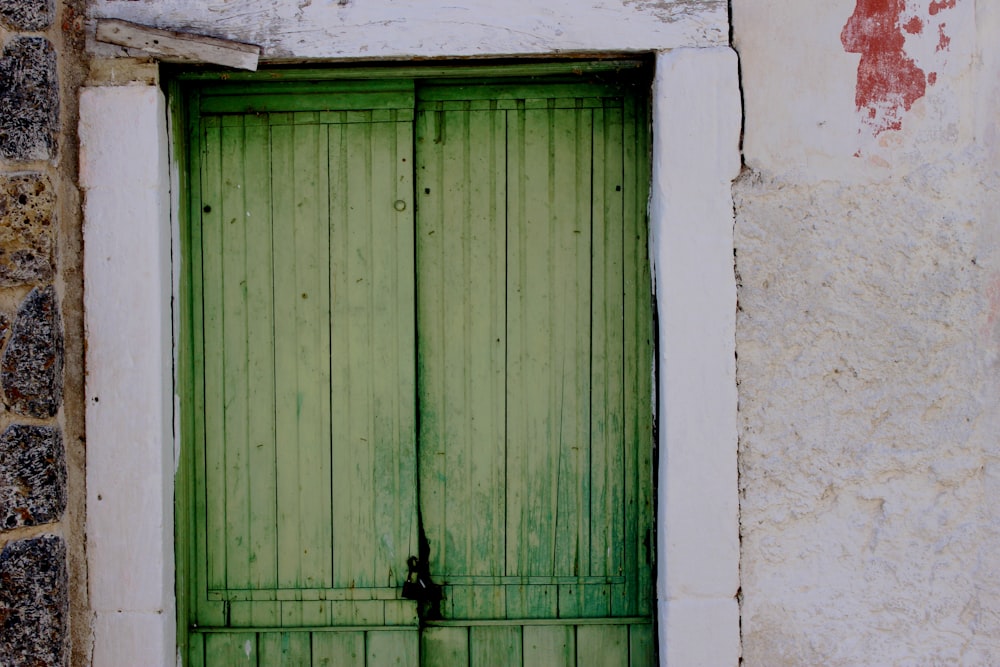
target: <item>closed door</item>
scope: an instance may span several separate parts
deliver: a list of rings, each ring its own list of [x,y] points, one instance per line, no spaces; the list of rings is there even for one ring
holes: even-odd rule
[[[652,526],[651,313],[644,213],[647,175],[644,98],[627,87],[565,80],[472,82],[411,80],[197,87],[190,99],[190,218],[185,240],[183,376],[187,378],[184,433],[192,443],[178,502],[183,640],[191,664],[321,665],[436,664],[650,664],[654,650],[651,617]],[[438,594],[402,596],[407,578]]]

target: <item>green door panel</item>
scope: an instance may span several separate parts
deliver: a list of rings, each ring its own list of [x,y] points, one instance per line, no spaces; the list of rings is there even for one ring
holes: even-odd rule
[[[348,114],[301,112],[291,114],[202,116],[201,221],[204,402],[198,487],[204,491],[197,560],[209,604],[195,617],[200,625],[221,625],[216,600],[223,601],[230,626],[290,626],[326,623],[385,622],[385,599],[394,601],[406,575],[405,560],[417,550],[414,446],[416,430],[414,377],[411,122],[390,117],[384,122],[341,122]],[[321,610],[308,601],[327,601]]]
[[[635,304],[649,298],[644,223],[635,219],[647,191],[638,176],[637,125],[643,121],[635,103],[620,96],[564,98],[563,91],[534,86],[531,98],[482,105],[479,94],[457,99],[464,88],[418,90],[416,145],[417,170],[418,372],[420,419],[419,460],[422,524],[428,541],[432,577],[446,586],[440,613],[446,619],[628,616],[649,613],[649,576],[640,582],[640,570],[649,570],[648,529],[651,519],[650,421],[629,422],[628,410],[649,409],[651,355],[648,307],[637,314]]]
[[[653,334],[645,212],[648,193],[648,120],[644,93],[583,78],[470,80],[302,80],[291,81],[187,83],[188,214],[182,229],[180,358],[182,459],[178,480],[178,580],[181,645],[189,665],[644,665],[653,663]],[[444,595],[438,603],[421,604],[401,597],[409,557],[420,555]]]

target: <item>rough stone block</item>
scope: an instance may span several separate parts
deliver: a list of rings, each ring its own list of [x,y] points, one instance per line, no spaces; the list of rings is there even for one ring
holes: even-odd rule
[[[0,59],[0,156],[12,160],[50,159],[55,156],[59,123],[59,98],[56,54],[49,40],[37,37],[18,37],[9,42]]]
[[[0,287],[50,281],[54,272],[52,259],[55,197],[51,182],[43,174],[29,174],[0,178]]]
[[[0,529],[10,529],[20,526],[34,526],[57,521],[66,507],[66,475],[64,451],[60,431],[52,427],[14,424],[8,427],[0,437]]]
[[[0,360],[0,379],[8,408],[19,414],[42,418],[50,417],[56,414],[62,402],[63,335],[57,297],[54,288],[50,286],[42,289],[32,289],[19,308],[12,328],[11,339]]]
[[[0,22],[11,29],[21,31],[37,31],[44,30],[52,24],[54,13],[54,3],[50,0],[0,0]]]
[[[0,350],[6,343],[10,337],[11,329],[11,317],[6,313],[0,312]]]
[[[61,666],[66,664],[66,634],[68,609],[66,551],[63,539],[54,535],[9,543],[0,554],[0,664],[13,667]]]

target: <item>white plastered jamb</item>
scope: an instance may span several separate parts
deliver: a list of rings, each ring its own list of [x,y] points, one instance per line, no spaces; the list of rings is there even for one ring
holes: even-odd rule
[[[727,47],[677,49],[658,53],[653,91],[653,176],[650,213],[651,249],[658,305],[658,415],[659,433],[657,581],[660,663],[672,667],[694,665],[735,666],[739,660],[737,446],[735,364],[735,286],[731,184],[739,169],[740,104],[736,55]],[[87,546],[91,603],[94,613],[94,666],[176,664],[173,529],[174,423],[171,300],[175,288],[171,251],[171,185],[165,99],[156,86],[85,87],[80,104],[81,185],[85,192],[85,309],[87,344]]]

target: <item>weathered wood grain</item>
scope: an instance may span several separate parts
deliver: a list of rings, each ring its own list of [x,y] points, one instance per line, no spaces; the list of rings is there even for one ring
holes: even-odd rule
[[[140,49],[166,61],[173,61],[215,64],[253,71],[257,69],[260,52],[260,47],[248,44],[185,32],[163,30],[116,19],[102,19],[97,22],[96,37],[98,41],[125,47]]]

